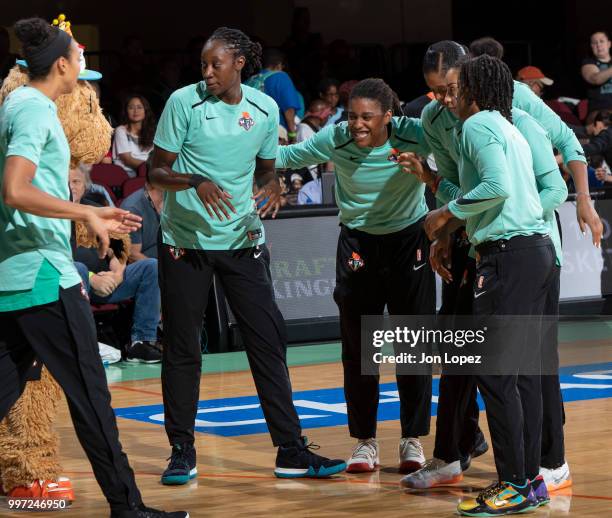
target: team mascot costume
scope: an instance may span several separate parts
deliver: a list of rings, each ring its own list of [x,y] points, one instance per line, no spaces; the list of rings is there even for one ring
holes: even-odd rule
[[[58,455],[59,439],[54,427],[62,392],[59,385],[39,362],[33,363],[24,392],[0,425],[0,488],[8,497],[19,498],[63,499],[71,503],[74,499],[74,493],[69,479],[60,476],[61,470]],[[91,164],[98,163],[110,148],[112,129],[102,113],[96,93],[87,81],[98,80],[102,77],[98,72],[85,69],[85,62],[81,46],[81,70],[78,85],[72,93],[61,96],[56,100],[58,115],[70,146],[72,168],[81,163]],[[27,63],[19,59],[4,81],[0,90],[0,105],[13,90],[28,83]],[[85,229],[76,227],[77,243],[88,247],[91,238]],[[52,23],[71,35],[70,24],[63,14]]]

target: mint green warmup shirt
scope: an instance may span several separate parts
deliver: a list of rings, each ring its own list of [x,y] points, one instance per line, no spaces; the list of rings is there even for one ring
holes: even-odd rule
[[[462,196],[448,203],[448,208],[453,215],[466,221],[466,230],[471,243],[475,245],[488,241],[511,238],[520,235],[549,234],[549,226],[545,223],[533,169],[533,160],[529,145],[517,128],[496,111],[480,111],[465,121],[461,131],[461,152],[459,162],[459,178]]]
[[[378,235],[396,232],[420,220],[428,211],[424,196],[424,185],[411,174],[404,173],[394,159],[400,152],[413,152],[426,156],[430,151],[425,141],[420,120],[406,117],[392,117],[389,139],[382,145],[374,148],[360,148],[353,141],[346,122],[325,127],[309,139],[298,144],[280,147],[275,165],[280,168],[298,168],[331,161],[335,164],[335,194],[341,222],[347,227]]]
[[[41,217],[11,208],[0,199],[0,312],[13,311],[57,301],[59,297],[59,287],[68,288],[80,283],[81,279],[74,266],[70,243],[71,224],[68,220]],[[27,159],[37,167],[32,185],[52,196],[65,200],[69,199],[68,179],[70,152],[67,140],[57,116],[56,104],[34,87],[24,86],[12,92],[0,108],[0,182],[4,182],[5,166],[8,157],[17,156]]]
[[[229,105],[207,92],[205,83],[201,82],[176,90],[167,102],[159,122],[154,140],[155,146],[178,155],[171,169],[178,173],[200,174],[208,178],[232,196],[231,201],[238,214],[227,209],[231,217],[229,221],[210,217],[193,188],[177,192],[165,191],[161,225],[163,243],[182,248],[205,250],[229,250],[253,247],[264,242],[263,227],[261,237],[251,242],[249,237],[255,205],[252,198],[256,158],[275,160],[277,151],[279,115],[277,106],[272,98],[257,90],[242,84],[242,100],[237,105]]]

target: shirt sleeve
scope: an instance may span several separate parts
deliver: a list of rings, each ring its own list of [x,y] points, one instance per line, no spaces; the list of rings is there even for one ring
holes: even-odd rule
[[[26,158],[37,166],[46,143],[50,137],[51,131],[49,116],[49,108],[45,107],[41,109],[36,104],[34,107],[21,109],[17,111],[9,127],[6,156],[20,156]]]
[[[407,147],[406,151],[414,152],[425,157],[430,154],[431,149],[426,139],[423,126],[421,119],[402,116],[400,117],[394,117],[396,125],[394,136]]]
[[[120,126],[116,128],[113,138],[113,157],[117,159],[119,154],[126,153],[130,153],[132,151],[126,128],[124,126]]]
[[[336,126],[327,126],[308,139],[300,143],[279,147],[276,162],[276,168],[288,168],[297,169],[326,162],[332,159],[334,150],[334,135],[336,130]]]
[[[265,85],[266,93],[273,97],[281,111],[284,112],[291,107],[297,110],[300,108],[300,103],[296,88],[288,74],[284,72],[278,72],[265,80]]]
[[[525,111],[535,118],[538,122],[547,132],[553,145],[558,149],[562,156],[565,164],[571,161],[579,161],[586,164],[586,158],[582,147],[574,133],[549,106],[536,95],[531,90],[527,85],[515,82],[514,97],[513,106],[521,109]]]
[[[509,196],[507,183],[510,173],[502,144],[489,129],[476,127],[472,128],[464,128],[462,145],[468,158],[475,166],[480,182],[476,187],[458,199],[450,202],[447,207],[451,213],[458,218],[463,220],[473,217],[502,203]]]
[[[154,140],[155,145],[171,153],[179,153],[186,137],[189,125],[189,115],[180,96],[175,92],[168,100],[165,106],[157,126],[156,134]]]
[[[567,199],[568,192],[566,184],[561,175],[552,150],[552,146],[547,133],[533,118],[528,117],[519,123],[517,127],[526,139],[530,147],[533,160],[533,168],[540,199],[544,214],[549,214]]]
[[[458,178],[458,169],[457,165],[446,148],[441,143],[432,130],[429,121],[423,120],[423,127],[425,138],[434,156],[438,173],[443,179],[440,183],[435,196],[442,203],[447,203],[457,197],[456,193],[459,188],[451,181],[447,179],[452,178]]]
[[[274,109],[271,109],[267,121],[267,126],[268,126],[264,142],[257,156],[261,159],[276,159],[278,151],[279,115],[278,110]]]

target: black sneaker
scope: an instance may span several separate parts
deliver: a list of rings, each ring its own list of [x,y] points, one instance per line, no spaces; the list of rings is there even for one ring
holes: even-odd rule
[[[488,451],[489,446],[485,438],[483,433],[479,430],[478,434],[476,438],[474,447],[470,453],[466,454],[460,453],[460,462],[462,471],[466,471],[470,466],[473,459],[478,457],[482,455]]]
[[[145,341],[135,341],[127,348],[126,357],[127,362],[152,364],[161,362],[162,354],[159,346],[155,342]]]
[[[307,443],[307,438],[303,437],[289,445],[279,447],[276,459],[275,476],[281,478],[326,478],[346,470],[346,463],[342,460],[331,460],[316,454],[311,451],[319,448],[319,446]]]
[[[111,512],[110,518],[189,518],[189,513],[184,511],[167,512],[151,508],[141,505],[137,510],[115,511]]]
[[[163,473],[161,479],[161,483],[165,485],[180,485],[187,484],[189,481],[197,476],[196,457],[196,451],[193,445],[189,444],[175,444],[172,449],[172,453],[169,459],[169,465]]]

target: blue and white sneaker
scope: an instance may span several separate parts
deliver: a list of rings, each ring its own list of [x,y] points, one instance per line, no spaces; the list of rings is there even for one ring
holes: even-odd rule
[[[301,438],[289,445],[279,447],[276,459],[275,476],[279,478],[326,478],[346,470],[346,463],[342,460],[331,460],[316,454],[311,450],[315,450],[320,447],[309,443],[308,445],[306,436]]]
[[[189,481],[197,476],[196,457],[196,450],[192,444],[175,444],[172,449],[172,453],[169,459],[169,465],[163,473],[161,479],[161,483],[165,485],[180,485],[187,484]]]

